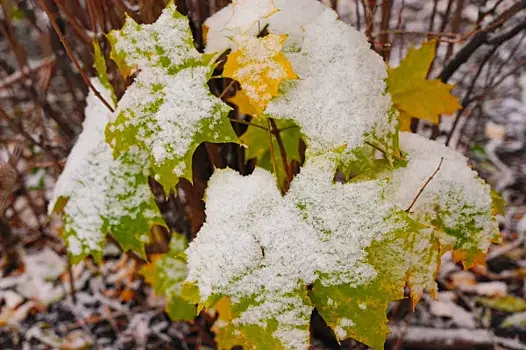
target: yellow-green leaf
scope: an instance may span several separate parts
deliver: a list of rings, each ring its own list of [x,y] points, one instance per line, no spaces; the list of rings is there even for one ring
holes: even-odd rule
[[[481,303],[481,304],[490,308],[507,312],[517,312],[526,311],[526,299],[518,297],[511,295],[502,297],[486,298],[477,298],[477,302]]]
[[[94,65],[98,75],[99,79],[102,84],[107,90],[111,92],[112,101],[114,105],[117,105],[117,98],[112,85],[109,79],[107,72],[107,66],[105,58],[101,50],[98,40],[94,38],[93,42],[94,58]]]
[[[151,286],[156,294],[165,296],[167,300],[166,307],[166,311],[173,321],[192,320],[196,315],[196,305],[184,299],[182,295],[183,287],[183,282],[186,278],[187,274],[186,262],[184,258],[184,251],[188,244],[186,238],[179,234],[175,234],[171,239],[169,251],[165,255],[153,257],[151,263],[142,267],[140,272]]]
[[[438,124],[440,114],[451,114],[458,110],[461,106],[457,97],[451,94],[451,90],[455,87],[453,85],[444,83],[439,80],[428,80],[427,75],[435,55],[436,39],[423,44],[419,49],[411,47],[407,54],[398,67],[394,68],[388,68],[387,89],[391,96],[395,107],[400,111],[401,125],[402,131],[408,131],[410,118],[420,118]]]

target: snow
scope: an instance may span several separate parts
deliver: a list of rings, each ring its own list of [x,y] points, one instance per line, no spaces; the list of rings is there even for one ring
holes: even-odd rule
[[[336,13],[327,8],[315,21],[305,27],[305,35],[301,51],[286,54],[300,80],[282,84],[283,95],[271,101],[266,110],[267,114],[274,117],[292,119],[302,128],[302,133],[306,136],[309,154],[324,153],[346,145],[346,154],[350,155],[354,150],[363,146],[366,138],[381,138],[390,133],[394,133],[394,128],[390,123],[389,113],[391,108],[390,96],[385,93],[386,86],[384,81],[387,76],[386,67],[379,55],[372,51],[364,35],[336,19]]]
[[[207,220],[194,240],[186,251],[189,270],[187,280],[197,283],[203,301],[214,295],[230,295],[234,304],[244,298],[257,295],[258,305],[249,307],[235,322],[264,326],[268,320],[280,314],[280,322],[275,336],[287,334],[292,323],[301,320],[307,321],[309,317],[299,318],[295,313],[308,316],[310,308],[297,293],[319,278],[324,285],[362,285],[377,276],[375,270],[364,261],[366,255],[365,250],[374,239],[382,240],[391,232],[404,227],[400,222],[386,220],[392,215],[393,206],[381,201],[382,187],[373,181],[345,185],[332,183],[332,177],[335,169],[330,160],[322,157],[310,159],[293,183],[290,192],[282,199],[273,175],[264,170],[257,168],[252,175],[244,177],[231,170],[218,170],[211,178],[207,193],[206,210]],[[297,307],[289,313],[283,312],[282,303],[294,303]],[[294,348],[287,339],[279,338]]]
[[[60,197],[70,198],[64,208],[64,227],[66,234],[66,240],[71,253],[76,256],[102,250],[108,224],[111,227],[117,226],[124,217],[136,218],[140,210],[141,204],[148,203],[152,197],[147,182],[137,184],[136,175],[143,174],[148,170],[144,166],[148,160],[145,152],[136,147],[132,147],[125,157],[115,160],[110,147],[105,141],[104,130],[110,118],[110,112],[91,91],[87,98],[83,130],[69,156],[64,170],[57,182],[52,200],[49,205],[49,212],[53,211]],[[98,79],[92,79],[92,83],[107,101],[111,100],[109,91],[102,86]],[[155,212],[141,211],[144,216],[151,219],[159,216]]]
[[[159,166],[169,159],[183,159],[194,140],[194,135],[205,130],[201,130],[203,120],[211,119],[218,111],[227,112],[230,108],[210,93],[206,84],[211,67],[203,66],[182,69],[175,75],[166,74],[166,70],[159,68],[150,68],[143,71],[139,74],[135,82],[126,92],[119,103],[115,116],[122,114],[126,116],[125,120],[115,119],[113,124],[115,132],[131,129],[137,129],[137,141],[152,152],[155,163]],[[174,168],[174,173],[179,176],[183,175],[186,165],[182,162]],[[159,105],[153,110],[147,107],[153,105]]]
[[[67,263],[53,251],[49,248],[45,248],[41,251],[24,257],[25,269],[24,273],[20,276],[3,278],[7,280],[13,279],[16,280],[16,291],[26,298],[36,300],[46,305],[60,299],[64,296],[64,290],[60,284],[56,285],[57,280],[64,271]]]
[[[390,177],[390,183],[386,190],[387,197],[401,208],[407,209],[423,185],[439,166],[442,157],[444,159],[439,170],[418,198],[411,211],[414,217],[425,220],[430,217],[435,217],[437,209],[445,227],[451,230],[459,230],[470,236],[469,242],[462,243],[454,235],[444,235],[440,237],[442,244],[465,249],[475,248],[481,251],[486,251],[490,244],[490,240],[498,230],[497,224],[492,214],[492,200],[490,194],[490,187],[477,177],[477,173],[466,166],[467,159],[452,149],[418,135],[409,133],[400,133],[400,147],[402,151],[407,153],[408,166],[395,170]]]
[[[109,37],[113,37],[114,48],[119,54],[124,56],[127,65],[141,69],[157,66],[181,67],[191,60],[200,61],[201,54],[194,48],[192,35],[189,29],[188,19],[184,17],[176,12],[176,6],[172,4],[163,10],[162,14],[154,24],[144,24],[140,26],[130,18],[127,19],[123,27],[120,31],[112,31]]]
[[[242,33],[246,34],[257,35],[267,24],[269,33],[276,34],[288,34],[286,46],[290,48],[300,48],[303,37],[303,27],[310,23],[323,12],[324,6],[316,0],[243,0],[243,7],[237,8],[238,6],[230,4],[206,20],[204,24],[208,29],[206,52],[221,52],[229,48],[235,48],[235,43],[228,38]],[[256,12],[250,10],[249,15],[245,14],[245,19],[239,20],[243,17],[234,14],[245,12],[245,8],[266,3]],[[270,12],[272,4],[279,10],[274,13]]]
[[[244,177],[231,170],[218,170],[211,178],[207,192],[206,209],[207,220],[195,239],[186,251],[189,271],[187,280],[198,285],[203,302],[213,295],[230,295],[234,304],[249,297],[255,300],[233,323],[266,327],[268,320],[277,318],[277,310],[281,310],[278,327],[274,335],[294,349],[292,339],[279,338],[298,322],[304,320],[298,316],[308,313],[301,296],[301,289],[319,279],[323,286],[361,286],[376,278],[377,272],[367,261],[367,249],[374,241],[392,244],[393,254],[398,254],[407,263],[402,266],[393,266],[392,274],[408,275],[413,296],[419,298],[425,290],[436,292],[434,275],[438,268],[438,251],[433,244],[435,235],[447,245],[472,252],[473,248],[484,251],[497,229],[492,219],[489,189],[466,164],[465,158],[442,145],[413,134],[402,133],[400,137],[400,146],[408,160],[408,166],[380,175],[378,179],[344,184],[333,182],[338,157],[330,154],[309,158],[285,196],[281,197],[275,183],[275,178],[267,171],[257,168],[252,175]],[[436,169],[443,156],[444,160],[440,169],[421,194],[409,214],[421,222],[430,222],[435,219],[437,207],[447,228],[460,224],[465,225],[463,233],[468,239],[457,238],[429,228],[413,234],[416,239],[410,244],[404,241],[390,243],[394,233],[409,229],[408,224],[398,216],[408,208],[423,184]],[[346,328],[354,326],[351,320],[342,320],[336,332],[343,334]],[[288,313],[283,305],[295,304],[298,309]],[[362,310],[368,307],[364,304],[359,304]],[[466,226],[475,221],[475,227]],[[467,216],[469,223],[462,222]]]

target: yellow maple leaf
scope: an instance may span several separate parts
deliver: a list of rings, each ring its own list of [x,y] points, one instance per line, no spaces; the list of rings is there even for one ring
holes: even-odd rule
[[[241,85],[244,94],[256,112],[256,115],[261,115],[272,98],[278,95],[279,84],[285,80],[297,78],[290,63],[281,50],[287,37],[286,35],[274,35],[270,34],[262,38],[258,38],[247,35],[240,35],[235,37],[234,40],[238,49],[228,55],[223,72],[223,76],[237,80]]]
[[[411,47],[407,54],[398,67],[394,68],[388,68],[387,89],[391,96],[394,105],[400,113],[401,131],[409,131],[410,119],[415,118],[423,119],[438,124],[440,114],[452,114],[461,107],[457,97],[451,94],[454,85],[444,83],[439,80],[428,80],[427,75],[434,57],[437,41],[433,40],[423,44],[419,49]]]
[[[243,91],[244,90],[238,90],[234,96],[229,98],[228,101],[234,104],[238,107],[238,113],[242,115],[246,115],[255,116],[259,113],[251,103],[248,97]]]

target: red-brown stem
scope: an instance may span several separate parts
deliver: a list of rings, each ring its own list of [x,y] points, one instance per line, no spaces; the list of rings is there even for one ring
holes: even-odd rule
[[[288,183],[289,185],[292,180],[292,173],[288,164],[286,151],[283,142],[276,124],[275,120],[269,117],[269,121],[272,133],[275,137],[279,148],[280,149],[280,153],[282,160],[283,165],[286,175],[287,181],[287,185]]]
[[[83,80],[88,86],[99,100],[112,112],[114,112],[113,108],[100,93],[93,85],[90,81],[87,75],[80,65],[76,58],[74,56],[69,45],[65,39],[60,29],[56,23],[54,19],[47,6],[43,0],[39,0],[42,7],[46,13],[53,27],[65,49],[68,55],[79,72]]]
[[[382,33],[379,37],[379,41],[381,46],[382,54],[385,62],[389,62],[389,59],[391,50],[391,46],[389,40],[389,36],[388,32],[391,15],[392,7],[392,0],[382,0],[382,14],[381,25],[380,30],[381,28]]]

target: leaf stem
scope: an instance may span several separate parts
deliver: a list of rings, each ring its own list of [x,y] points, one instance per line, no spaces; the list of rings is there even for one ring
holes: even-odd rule
[[[269,118],[269,124],[271,127],[271,132],[275,137],[278,144],[284,169],[286,174],[287,184],[289,184],[292,180],[292,173],[288,164],[286,150],[279,132],[279,130],[275,121],[273,118]]]
[[[386,157],[391,156],[395,159],[399,160],[403,159],[403,158],[398,151],[398,153],[390,153],[385,150],[379,146],[371,142],[367,141],[365,141],[365,145],[366,144],[377,150],[386,156]]]
[[[427,186],[434,177],[440,170],[444,159],[442,156],[440,162],[438,166],[432,174],[425,182],[421,188],[419,190],[417,194],[410,204],[408,208],[404,211],[409,212],[411,212],[410,211]]]
[[[251,126],[262,129],[268,132],[269,130],[269,129],[263,126],[256,124],[245,121],[233,119],[231,119],[231,123],[232,122],[245,125]]]
[[[272,130],[271,120],[269,117],[268,122],[268,129],[267,129],[269,140],[269,147],[271,155],[271,160],[274,172],[274,174],[278,175],[277,174],[277,169],[275,155],[273,144],[272,135],[271,129]]]

